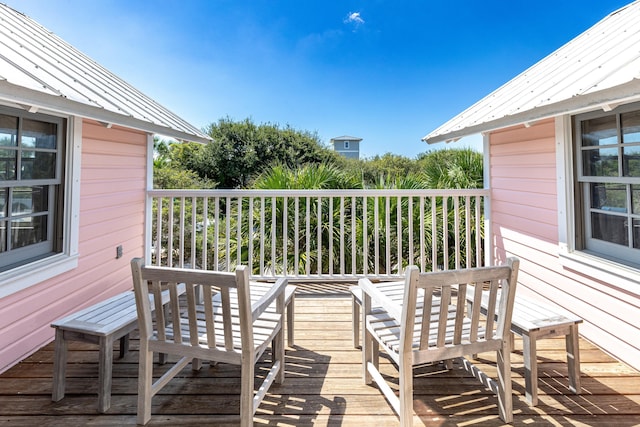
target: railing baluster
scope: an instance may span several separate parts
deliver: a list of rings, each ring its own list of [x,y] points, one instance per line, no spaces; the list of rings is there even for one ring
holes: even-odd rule
[[[274,276],[277,274],[276,267],[277,257],[276,259],[277,236],[277,208],[276,203],[277,201],[275,196],[273,196],[269,199],[271,199],[271,263],[270,261],[271,268],[271,275]]]
[[[283,265],[283,274],[288,276],[288,265],[287,267],[288,259],[288,250],[287,252],[288,244],[288,199],[285,195],[283,198],[283,229],[282,233],[283,237],[282,249]]]
[[[236,266],[242,265],[242,214],[242,197],[238,196],[236,200],[237,206],[237,213],[236,236]],[[228,271],[233,271],[232,269]]]
[[[442,216],[442,220],[443,256],[443,260],[444,270],[449,270],[449,256],[448,233],[448,196],[442,196],[442,210],[443,214]]]
[[[311,220],[311,197],[307,195],[306,200],[306,239],[305,246],[306,252],[305,273],[308,278],[310,274],[311,262]]]
[[[374,237],[373,235],[374,241],[374,259],[376,260],[374,268],[374,275],[380,275],[379,268],[379,262],[380,257],[379,244],[379,237],[380,232],[379,227],[379,198],[375,196],[374,201]]]
[[[333,197],[329,197],[328,200],[328,232],[328,242],[329,246],[328,253],[328,272],[329,276],[333,276],[333,233],[334,229],[333,218],[334,210],[333,201]]]
[[[215,196],[214,201],[214,213],[215,217],[214,224],[214,269],[219,271],[220,267],[219,251],[220,253],[219,239],[220,227],[219,229],[220,209],[219,203],[221,198]]]
[[[400,275],[402,271],[402,258],[403,260],[402,251],[402,245],[403,241],[402,234],[402,197],[398,195],[397,200],[396,217],[397,235],[397,274]]]
[[[317,201],[317,270],[316,274],[321,275],[322,273],[322,201],[321,203],[322,198],[318,196]]]
[[[157,210],[156,215],[156,238],[155,242],[156,264],[158,266],[162,265],[162,249],[164,246],[162,243],[162,232],[163,224],[162,217],[162,211],[164,197],[158,197],[156,207]]]
[[[466,255],[466,259],[465,265],[468,269],[473,266],[471,250],[472,247],[471,242],[471,205],[470,207],[471,199],[469,196],[466,196],[465,201],[465,219],[464,223],[465,227],[465,239]]]
[[[197,219],[197,204],[196,197],[192,197],[191,200],[192,207],[191,226],[191,268],[196,268],[197,264],[197,260],[196,255],[197,255],[196,248],[196,237],[197,229],[196,231]]]
[[[438,247],[438,232],[437,221],[438,217],[437,212],[437,197],[432,195],[431,200],[431,211],[432,233],[431,237],[432,245],[432,271],[436,271],[439,270]]]
[[[179,264],[177,265],[181,268],[185,267],[184,266],[184,258],[185,244],[184,240],[185,236],[184,237],[185,223],[185,196],[180,198],[179,223],[179,251],[178,258]]]
[[[476,247],[476,266],[483,266],[482,251],[482,241],[481,224],[482,220],[481,215],[481,209],[484,202],[483,198],[480,196],[475,196],[475,233],[476,237],[475,241]]]
[[[233,271],[233,267],[231,264],[231,245],[231,222],[230,224],[231,216],[231,197],[226,197],[225,216],[225,230],[224,234],[225,238],[226,248],[225,254],[226,254],[225,260],[226,266],[226,271]]]
[[[355,276],[357,272],[357,252],[356,248],[357,242],[357,223],[356,225],[357,212],[356,197],[352,195],[351,200],[351,251],[352,267],[351,274]]]
[[[254,198],[249,196],[248,203],[248,221],[247,226],[248,248],[248,265],[252,275],[253,273],[254,251],[254,232],[253,228],[254,218]]]
[[[364,195],[363,198],[362,207],[363,211],[362,213],[363,231],[363,235],[362,239],[363,243],[363,272],[364,276],[368,276],[369,272],[368,259],[368,250],[369,246],[368,237],[368,218],[367,214],[368,196]]]
[[[260,212],[260,240],[259,238],[260,244],[260,276],[265,276],[265,214],[266,202],[265,197],[261,197]]]
[[[340,216],[339,214],[340,221],[339,244],[340,251],[339,264],[339,275],[346,275],[345,266],[345,212],[345,199],[341,195],[340,200]]]
[[[407,207],[408,211],[407,215],[408,219],[408,264],[415,264],[414,253],[414,236],[413,232],[414,228],[414,220],[413,213],[414,205],[413,207],[414,199],[412,195],[407,198]],[[402,273],[402,268],[398,273]]]
[[[426,231],[425,205],[424,207],[426,201],[424,195],[419,197],[420,226],[420,265],[421,271],[426,272],[426,246],[425,235]]]
[[[209,219],[208,208],[208,197],[204,195],[203,200],[203,223],[202,258],[202,268],[206,271],[208,268],[208,230],[209,224],[208,217]]]
[[[173,241],[174,229],[173,231],[174,223],[174,198],[170,196],[169,200],[168,217],[169,217],[167,222],[168,228],[168,241],[167,260],[167,264],[169,267],[173,267]]]
[[[299,274],[299,242],[300,238],[299,231],[299,208],[300,210],[299,201],[299,197],[294,198],[295,205],[294,228],[294,241],[293,245],[294,251],[294,268],[293,275],[297,277]]]
[[[385,274],[390,274],[392,269],[391,260],[391,223],[390,218],[391,214],[390,201],[390,196],[386,196],[385,199],[384,209],[385,221],[385,240],[384,244],[385,250]]]
[[[458,269],[461,267],[460,262],[460,216],[459,197],[453,197],[454,205],[454,241],[455,243],[454,252],[455,268]]]

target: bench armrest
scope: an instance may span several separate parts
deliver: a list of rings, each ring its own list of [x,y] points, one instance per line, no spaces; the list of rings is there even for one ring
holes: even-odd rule
[[[400,322],[402,318],[402,304],[399,304],[386,295],[374,284],[367,278],[363,278],[358,281],[358,286],[362,289],[363,293],[362,297],[363,307],[365,298],[369,297],[376,302],[376,307],[380,307],[386,311],[398,321]]]
[[[253,303],[251,308],[253,321],[257,320],[262,314],[276,299],[280,297],[282,298],[283,306],[284,308],[284,292],[286,287],[288,283],[288,279],[284,278],[279,278],[265,294],[257,301]]]

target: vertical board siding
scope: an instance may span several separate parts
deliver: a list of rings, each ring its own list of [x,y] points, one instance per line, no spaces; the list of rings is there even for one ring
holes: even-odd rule
[[[583,318],[585,322],[580,328],[581,334],[617,358],[640,370],[640,326],[637,321],[640,308],[640,297],[619,290],[613,285],[565,268],[559,258],[557,211],[556,160],[555,128],[553,120],[547,120],[530,127],[515,127],[492,133],[490,139],[492,239],[495,259],[499,262],[512,254],[521,258],[518,292],[535,298],[544,299],[565,309]]]
[[[56,319],[118,293],[131,288],[129,260],[133,257],[143,255],[145,209],[147,133],[117,127],[107,128],[93,121],[83,121],[79,243],[79,261],[76,269],[29,288],[0,300],[0,373],[52,340],[53,331],[49,324]],[[116,259],[116,248],[119,244],[123,246],[123,258]]]

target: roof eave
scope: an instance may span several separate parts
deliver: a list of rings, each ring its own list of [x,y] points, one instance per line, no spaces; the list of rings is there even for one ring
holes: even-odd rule
[[[577,95],[571,98],[551,104],[544,105],[530,110],[488,121],[445,133],[439,133],[437,129],[421,139],[429,144],[454,141],[466,136],[483,133],[518,125],[532,123],[542,120],[564,115],[574,114],[601,109],[609,111],[619,105],[637,101],[640,101],[640,79],[635,78],[624,84],[584,95]],[[441,128],[447,127],[445,123]],[[451,119],[456,120],[457,116]]]
[[[47,110],[53,112],[78,116],[98,121],[112,125],[117,125],[187,141],[202,143],[209,143],[212,139],[207,135],[194,128],[193,133],[180,130],[117,113],[101,108],[71,100],[60,96],[54,96],[34,90],[19,86],[0,80],[0,98],[12,103],[25,106],[39,110]]]

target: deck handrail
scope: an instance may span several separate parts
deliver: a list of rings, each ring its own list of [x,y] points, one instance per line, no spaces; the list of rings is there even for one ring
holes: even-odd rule
[[[410,189],[340,190],[252,190],[148,190],[147,253],[147,262],[157,265],[184,266],[232,272],[238,264],[250,265],[252,279],[273,279],[284,276],[294,281],[354,281],[362,277],[400,278],[407,264],[417,264],[423,271],[439,269],[482,266],[485,248],[484,235],[484,206],[490,192],[485,189],[437,190]]]

